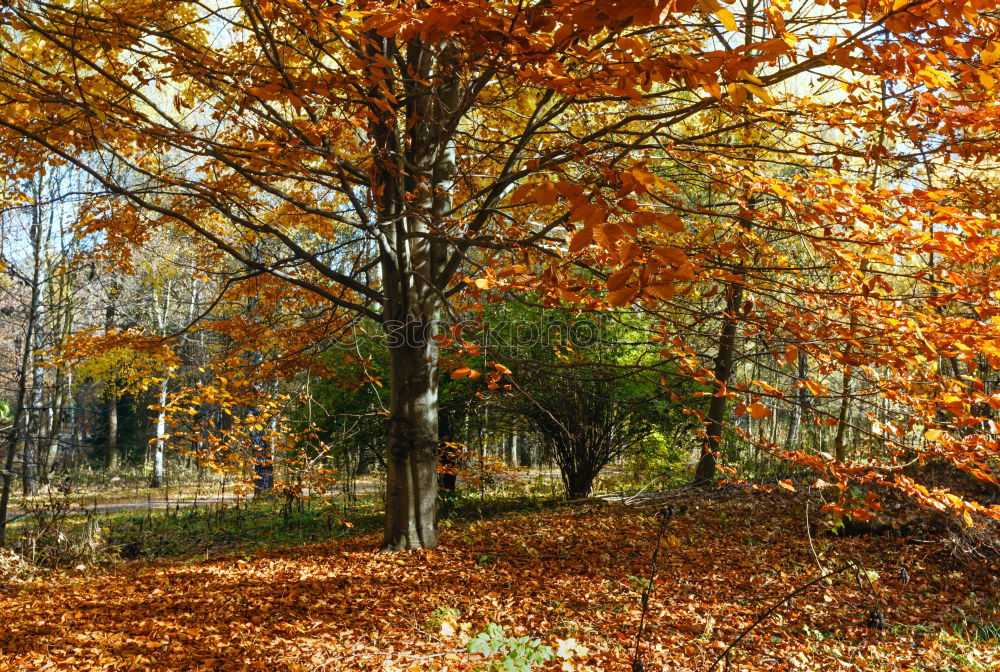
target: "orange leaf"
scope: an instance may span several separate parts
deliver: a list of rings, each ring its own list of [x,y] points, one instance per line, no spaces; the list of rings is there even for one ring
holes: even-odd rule
[[[575,233],[569,246],[569,253],[574,254],[579,252],[584,248],[591,243],[594,237],[594,228],[588,225],[584,225],[580,230]]]
[[[674,297],[675,289],[673,282],[650,284],[646,289],[646,293],[649,295],[659,299],[669,301]]]
[[[806,380],[805,384],[814,396],[823,396],[829,392],[828,388],[819,383],[815,382],[811,380]]]
[[[611,274],[608,278],[607,285],[609,292],[614,292],[623,288],[628,281],[632,273],[632,268],[627,267],[619,270]]]
[[[638,287],[625,287],[615,291],[609,292],[606,298],[610,305],[616,307],[621,307],[627,305],[633,301],[638,292]]]
[[[688,258],[684,251],[679,248],[670,246],[658,247],[654,248],[654,253],[666,263],[679,267],[687,263]]]

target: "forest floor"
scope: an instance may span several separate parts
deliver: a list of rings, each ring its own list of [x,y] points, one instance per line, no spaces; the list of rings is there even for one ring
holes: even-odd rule
[[[206,561],[194,558],[127,562],[55,572],[0,586],[0,670],[287,670],[293,672],[348,670],[505,670],[504,658],[515,663],[519,653],[470,654],[484,629],[492,634],[493,647],[531,651],[503,638],[489,624],[500,625],[506,636],[531,635],[553,650],[553,658],[533,670],[631,670],[642,600],[661,523],[652,512],[608,504],[583,504],[443,526],[439,549],[388,555],[374,554],[379,537],[364,533],[338,541],[237,554]],[[946,540],[868,536],[845,538],[806,535],[805,501],[796,494],[744,494],[729,500],[698,499],[671,520],[665,529],[640,654],[646,670],[707,670],[735,639],[772,605],[780,605],[720,660],[717,670],[995,670],[1000,668],[1000,606],[997,558],[964,564],[951,555]],[[785,599],[792,591],[848,564],[852,567]]]

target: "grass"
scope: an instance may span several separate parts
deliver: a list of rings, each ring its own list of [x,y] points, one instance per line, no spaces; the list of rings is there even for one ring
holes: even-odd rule
[[[273,549],[341,539],[351,535],[374,533],[381,529],[383,517],[380,492],[363,492],[348,506],[343,499],[288,498],[276,493],[246,501],[210,502],[194,507],[104,512],[80,508],[80,500],[67,497],[38,505],[34,514],[12,521],[8,528],[11,545],[36,564],[54,567],[93,563],[104,564],[121,560],[168,558],[187,558],[201,560],[229,556],[244,556],[263,549]],[[477,490],[442,501],[442,529],[465,523],[543,510],[560,505],[560,500],[515,492],[507,487],[508,494],[487,496]]]

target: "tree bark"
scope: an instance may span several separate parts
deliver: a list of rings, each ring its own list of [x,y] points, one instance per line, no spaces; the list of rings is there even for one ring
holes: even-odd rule
[[[153,471],[151,479],[151,487],[158,488],[163,486],[164,480],[164,457],[166,426],[166,409],[169,379],[172,369],[167,369],[161,381],[158,400],[156,427],[156,437],[153,460]],[[172,282],[168,279],[163,292],[163,301],[161,306],[156,290],[153,291],[154,302],[153,309],[156,322],[161,337],[167,337],[167,323],[170,307]],[[194,301],[192,297],[191,312],[193,312]]]
[[[717,453],[721,446],[724,415],[728,402],[725,392],[732,373],[739,311],[744,288],[739,284],[731,284],[729,290],[720,335],[717,355],[714,368],[715,385],[706,420],[706,435],[695,476],[695,484],[702,485],[714,482],[716,473]]]
[[[118,394],[116,389],[117,381],[112,379],[106,386],[105,390],[107,394],[107,418],[108,432],[105,458],[106,468],[110,471],[117,470],[119,461],[118,438]],[[116,307],[115,303],[119,292],[119,286],[113,282],[109,288],[109,297],[105,312],[105,333],[110,333],[115,323]],[[112,371],[108,375],[115,375]]]
[[[438,541],[436,513],[438,448],[438,380],[437,349],[425,323],[415,322],[406,325],[396,325],[399,331],[389,333],[391,386],[390,397],[390,422],[387,451],[386,518],[382,551],[391,551],[435,547]]]
[[[43,433],[42,420],[42,411],[44,387],[44,373],[42,351],[44,344],[44,333],[46,280],[43,267],[48,237],[45,230],[41,203],[44,196],[43,188],[40,179],[33,186],[35,202],[32,208],[32,221],[30,232],[32,251],[32,285],[28,319],[31,323],[28,333],[26,346],[32,350],[31,385],[31,406],[23,416],[24,432],[21,438],[23,447],[22,460],[22,491],[25,496],[33,495],[37,490],[38,455]]]
[[[593,483],[596,475],[591,470],[585,469],[569,472],[564,471],[562,475],[565,489],[567,494],[567,499],[572,500],[587,498],[591,495],[593,488]]]
[[[460,115],[460,80],[457,74],[455,45],[432,46],[413,38],[398,52],[408,64],[406,77],[397,81],[384,69],[385,92],[400,87],[405,99],[405,125],[401,129],[397,116],[386,112],[371,127],[371,138],[377,152],[372,189],[379,195],[379,238],[381,274],[384,288],[383,329],[387,335],[390,364],[390,420],[387,453],[386,520],[382,551],[435,547],[437,543],[437,469],[439,449],[438,402],[438,353],[434,337],[445,291],[456,269],[449,270],[449,258],[455,252],[445,240],[433,238],[433,234],[447,229],[451,215],[457,155],[454,135]],[[398,48],[390,39],[374,38],[368,48],[371,56],[380,58]]]
[[[153,463],[153,471],[151,481],[151,487],[158,488],[162,487],[164,482],[164,472],[163,468],[164,450],[166,427],[166,414],[165,407],[167,402],[168,382],[168,378],[164,377],[160,384],[160,388],[158,402],[156,429],[156,438]]]
[[[795,450],[798,446],[804,413],[809,403],[808,392],[804,386],[804,382],[808,375],[808,362],[806,353],[799,348],[798,356],[796,381],[801,387],[796,388],[796,400],[785,443],[785,450]]]
[[[106,466],[109,471],[114,471],[118,469],[119,463],[118,432],[118,395],[113,391],[109,393],[109,398],[107,404],[107,416],[108,434],[106,442]]]
[[[18,431],[23,421],[27,388],[27,372],[31,362],[32,331],[35,324],[30,315],[26,327],[26,332],[23,344],[15,403],[12,412],[12,416],[2,474],[3,484],[0,494],[0,548],[6,544],[6,531],[7,513],[10,494],[12,487],[14,459],[18,442]]]
[[[518,433],[512,430],[507,437],[506,452],[506,462],[508,466],[513,467],[518,466]]]
[[[33,344],[31,396],[30,410],[25,416],[25,432],[23,438],[23,469],[22,489],[25,496],[35,495],[38,490],[39,474],[43,471],[40,458],[43,452],[43,443],[47,437],[47,433],[44,420],[44,365],[42,351],[44,344],[42,337],[43,320],[43,305],[40,301],[38,309],[34,314],[36,324],[33,334]]]
[[[838,422],[836,435],[834,441],[834,450],[835,456],[838,461],[845,461],[847,457],[846,444],[846,432],[848,424],[848,415],[849,411],[852,380],[852,366],[846,365],[843,375],[842,384],[842,393],[840,406],[838,416]]]

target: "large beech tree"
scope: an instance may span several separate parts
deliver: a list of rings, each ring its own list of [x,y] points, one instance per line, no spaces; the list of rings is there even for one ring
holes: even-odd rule
[[[391,356],[385,550],[435,546],[435,499],[438,429],[438,321],[462,289],[529,288],[589,309],[668,300],[688,290],[702,269],[695,252],[734,222],[777,226],[778,219],[747,206],[750,188],[777,194],[786,209],[824,225],[809,199],[798,198],[797,170],[826,175],[832,157],[883,160],[927,143],[912,138],[947,126],[930,151],[971,156],[989,147],[966,141],[949,120],[955,109],[992,96],[997,47],[993,0],[796,3],[750,1],[732,11],[711,0],[463,0],[432,2],[289,0],[245,0],[232,3],[137,0],[7,1],[0,9],[0,157],[11,175],[27,175],[46,162],[74,163],[98,180],[111,198],[80,227],[104,232],[120,248],[145,240],[151,227],[179,223],[252,272],[271,275],[291,292],[309,292],[334,310],[379,321]],[[713,198],[694,202],[657,167],[661,161],[708,173]],[[837,196],[852,206],[850,216],[880,232],[891,228],[846,179]],[[735,261],[713,272],[733,288],[744,286],[741,242],[727,248]],[[855,227],[805,235],[853,240]],[[885,85],[906,90],[885,107]],[[876,142],[873,125],[891,129]]]

